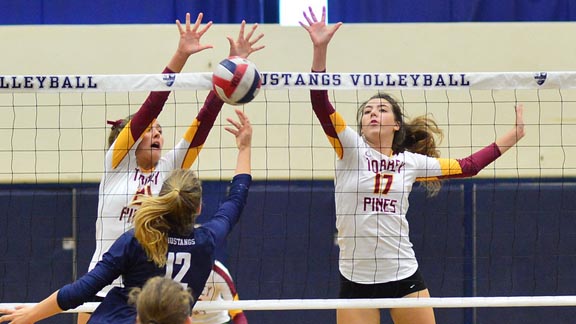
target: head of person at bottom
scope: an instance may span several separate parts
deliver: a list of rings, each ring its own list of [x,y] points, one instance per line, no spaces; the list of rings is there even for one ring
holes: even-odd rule
[[[129,301],[137,308],[137,324],[187,324],[192,323],[191,317],[191,306],[193,299],[192,295],[179,283],[169,278],[161,277],[153,277],[147,281],[142,288],[135,288],[130,292]]]

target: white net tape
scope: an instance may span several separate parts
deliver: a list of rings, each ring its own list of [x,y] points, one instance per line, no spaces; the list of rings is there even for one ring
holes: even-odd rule
[[[506,307],[576,306],[576,296],[519,296],[515,297],[450,297],[379,299],[298,299],[262,300],[220,301],[216,302],[200,301],[195,305],[195,310],[231,310],[235,309],[252,310],[308,310],[331,309],[374,308],[414,308],[423,307],[448,308]],[[90,302],[68,312],[72,313],[83,312],[92,312],[100,303]],[[0,309],[10,309],[21,305],[30,306],[36,305],[33,303],[0,303]]]
[[[398,90],[411,89],[431,90],[436,89],[467,89],[476,90],[499,89],[554,89],[563,88],[567,89],[576,87],[576,72],[524,72],[442,73],[311,73],[289,72],[263,72],[262,77],[262,86],[264,90],[275,89],[378,89]],[[211,73],[181,73],[183,74],[109,75],[53,75],[19,76],[0,75],[0,92],[110,92],[164,90],[204,90],[212,88]]]

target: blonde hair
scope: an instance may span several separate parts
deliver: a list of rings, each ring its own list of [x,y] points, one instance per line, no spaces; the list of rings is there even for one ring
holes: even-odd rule
[[[158,197],[148,197],[143,200],[142,205],[137,211],[134,218],[135,236],[145,251],[150,261],[154,262],[159,267],[163,267],[166,263],[166,256],[168,248],[168,232],[174,232],[179,235],[189,235],[193,230],[197,214],[200,208],[202,197],[202,190],[201,183],[194,171],[183,169],[174,169],[164,183]]]
[[[429,115],[425,115],[416,117],[411,120],[406,120],[403,109],[398,101],[390,95],[385,93],[377,93],[361,104],[358,109],[357,114],[357,121],[360,133],[362,128],[361,120],[364,109],[370,100],[377,99],[383,99],[390,103],[395,117],[395,121],[399,126],[399,130],[395,132],[392,145],[392,150],[397,153],[408,151],[438,158],[440,153],[437,147],[443,138],[443,132]],[[426,189],[429,196],[435,196],[439,191],[442,183],[438,180],[430,180],[419,183]]]
[[[138,322],[142,324],[179,324],[184,323],[191,314],[193,298],[189,291],[185,290],[181,284],[171,279],[157,276],[148,280],[142,288],[135,288],[130,291],[129,298],[129,303],[136,306],[139,321]]]

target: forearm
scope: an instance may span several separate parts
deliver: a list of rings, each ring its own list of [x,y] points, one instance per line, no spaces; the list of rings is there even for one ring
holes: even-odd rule
[[[315,71],[325,71],[326,69],[327,53],[327,47],[328,43],[326,45],[314,46],[313,55],[312,70]]]
[[[58,305],[57,298],[58,290],[51,295],[30,309],[26,317],[25,321],[23,323],[27,322],[34,323],[52,316],[62,312],[63,311]]]
[[[509,150],[512,147],[517,144],[518,141],[524,136],[523,131],[518,129],[515,127],[496,140],[495,144],[499,147],[501,154],[502,154]]]
[[[189,55],[180,51],[176,51],[169,62],[167,66],[167,67],[175,73],[179,73],[181,72],[189,57]]]
[[[501,150],[497,144],[498,143],[493,143],[467,157],[463,159],[458,159],[458,163],[460,164],[462,174],[459,176],[464,176],[466,177],[473,176],[477,174],[488,165],[501,156]]]
[[[237,164],[235,172],[235,175],[242,174],[251,174],[251,147],[247,146],[239,149],[237,159]]]
[[[135,114],[130,122],[130,128],[133,139],[138,139],[154,119],[158,117],[164,106],[164,105],[168,98],[170,91],[152,91],[148,96],[143,104]],[[170,67],[166,67],[162,73],[167,74],[175,72]]]

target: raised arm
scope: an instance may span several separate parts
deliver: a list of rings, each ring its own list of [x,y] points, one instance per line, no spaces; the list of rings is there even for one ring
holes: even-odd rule
[[[470,177],[475,175],[506,152],[525,136],[523,114],[524,108],[522,104],[518,104],[515,108],[516,117],[515,126],[494,142],[487,146],[475,152],[466,158],[458,159],[439,159],[442,171],[442,178],[447,178]]]
[[[176,19],[176,23],[180,36],[178,47],[167,66],[172,72],[177,73],[181,72],[187,60],[191,55],[209,48],[214,47],[208,44],[204,45],[200,43],[200,39],[212,25],[212,21],[210,21],[201,28],[201,24],[203,17],[203,13],[199,13],[193,27],[191,24],[190,13],[186,13],[186,20],[184,28],[180,21]]]
[[[235,174],[251,174],[251,149],[252,131],[252,127],[248,118],[241,110],[236,109],[235,111],[238,117],[238,121],[228,118],[227,121],[235,127],[225,127],[225,129],[236,137],[236,142],[238,149],[237,165],[236,167]]]
[[[247,34],[245,34],[245,28],[246,22],[243,20],[241,24],[240,29],[238,36],[235,41],[231,36],[227,36],[230,46],[229,56],[237,56],[241,57],[246,58],[251,54],[264,48],[264,45],[255,46],[258,41],[264,37],[264,33],[261,33],[253,39],[251,39],[259,25],[255,23]]]
[[[117,137],[111,157],[111,167],[116,168],[124,158],[128,152],[127,148],[131,148],[132,146],[148,128],[154,120],[160,114],[171,91],[152,91],[138,110]],[[199,42],[201,38],[211,26],[213,22],[208,22],[204,27],[200,27],[203,15],[202,13],[199,14],[193,27],[191,26],[189,13],[186,13],[186,25],[184,27],[177,19],[176,23],[179,33],[179,41],[177,49],[171,58],[163,72],[164,74],[179,73],[182,69],[190,55],[212,47],[212,45],[204,45]]]
[[[251,151],[252,127],[248,118],[243,112],[237,109],[236,112],[239,120],[228,118],[226,120],[232,125],[224,129],[235,136],[238,149],[237,165],[226,200],[222,203],[213,217],[202,225],[202,228],[209,229],[214,237],[216,247],[224,243],[226,237],[238,221],[247,200],[248,191],[252,180],[251,173]]]
[[[321,19],[318,21],[316,16],[311,7],[309,7],[309,16],[304,10],[303,15],[307,23],[299,22],[302,27],[308,32],[313,45],[313,54],[312,71],[317,72],[322,72],[326,70],[327,53],[328,45],[335,33],[343,23],[339,22],[331,26],[326,25],[326,8],[323,6]]]
[[[191,27],[190,14],[187,12],[185,26],[183,27],[179,20],[175,20],[180,35],[177,49],[170,60],[164,72],[165,73],[179,73],[191,55],[212,47],[212,45],[205,45],[201,44],[200,39],[212,25],[211,21],[207,23],[204,27],[200,27],[203,16],[203,13],[198,14],[195,24]],[[133,118],[131,128],[133,138],[136,139],[142,134],[152,121],[155,118],[159,115],[170,93],[169,91],[162,91],[160,92],[152,92],[145,102]]]
[[[525,127],[523,117],[524,107],[522,104],[518,104],[515,108],[516,113],[516,117],[515,126],[511,129],[505,134],[501,137],[496,140],[496,144],[499,148],[502,155],[517,143],[517,142],[525,136]]]
[[[190,143],[188,147],[187,153],[181,165],[182,168],[188,168],[193,164],[202,148],[217,117],[224,103],[215,93],[214,91],[210,91],[203,106],[200,110],[197,116],[185,134],[184,139]],[[229,36],[227,38],[230,44],[229,56],[240,56],[246,58],[251,54],[264,48],[264,45],[258,46],[255,44],[263,38],[264,34],[253,36],[258,27],[258,24],[254,24],[248,33],[245,33],[245,22],[243,20],[236,40]]]

